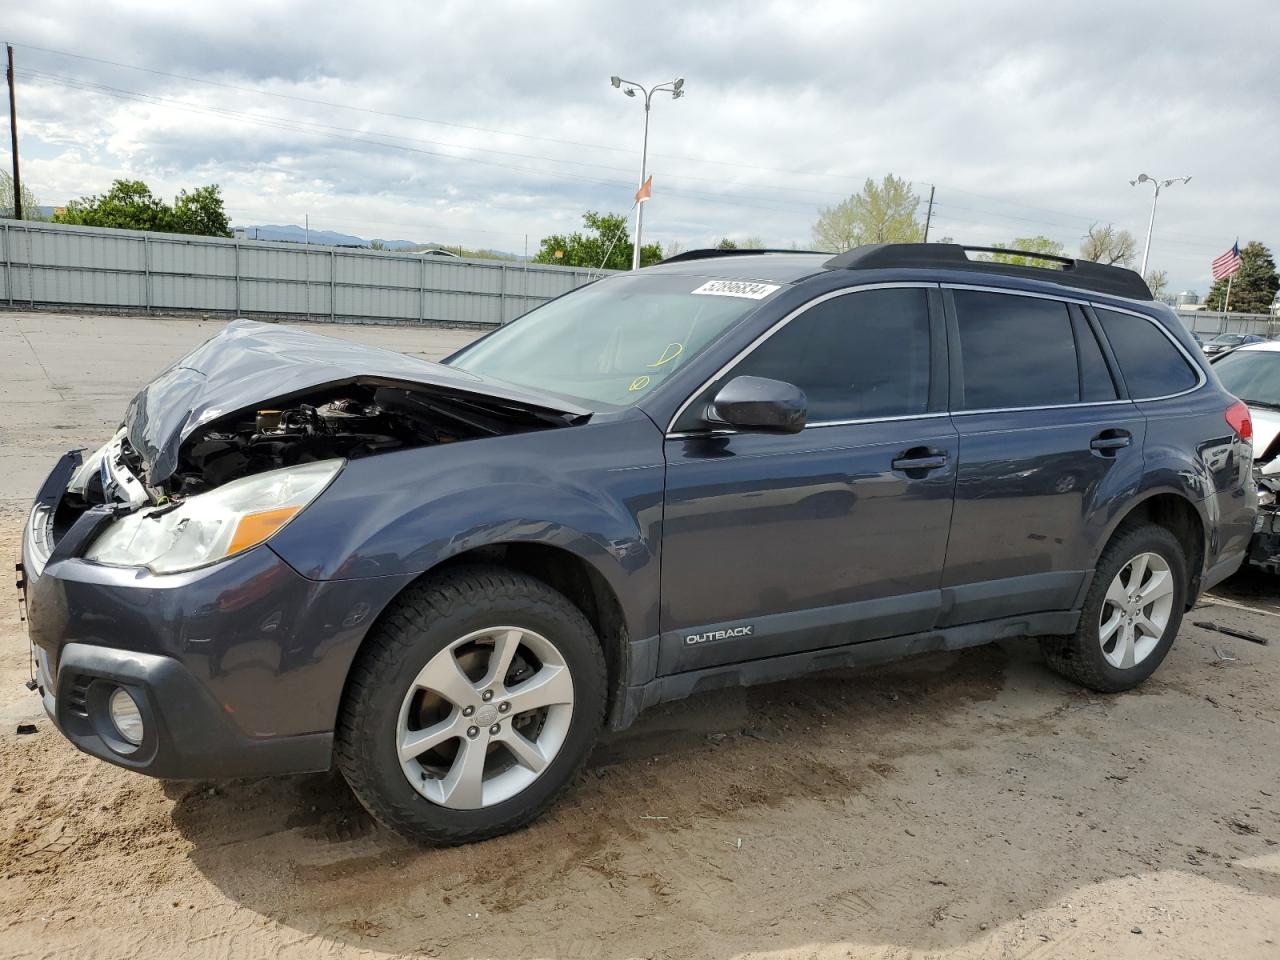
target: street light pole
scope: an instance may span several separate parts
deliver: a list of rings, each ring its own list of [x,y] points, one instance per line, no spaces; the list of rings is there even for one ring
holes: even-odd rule
[[[611,84],[614,88],[622,88],[625,95],[635,98],[637,89],[643,94],[645,115],[642,148],[642,162],[639,185],[642,189],[647,177],[647,144],[652,95],[661,91],[671,92],[673,100],[683,97],[684,78],[679,78],[648,88],[615,75],[610,78]],[[632,270],[639,270],[644,203],[637,200],[637,211],[632,260]]]
[[[1154,185],[1153,198],[1141,267],[1141,274],[1145,279],[1147,272],[1148,260],[1158,199],[1162,188],[1168,187],[1175,183],[1186,183],[1190,181],[1191,176],[1161,180],[1142,173],[1135,179],[1130,181],[1131,186],[1148,182]]]
[[[647,163],[647,144],[651,104],[650,95],[646,92],[644,108],[644,132],[642,144],[642,163],[640,175],[640,188],[643,188],[646,179]],[[633,246],[632,271],[639,270],[644,203],[638,200],[636,204],[637,208],[635,233]]]

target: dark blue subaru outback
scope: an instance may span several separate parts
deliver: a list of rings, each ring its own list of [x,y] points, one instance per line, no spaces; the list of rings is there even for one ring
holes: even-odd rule
[[[1234,571],[1244,559],[1255,512],[1248,411],[1220,383],[1174,315],[1128,270],[1050,257],[1043,268],[999,263],[956,245],[868,245],[843,254],[693,252],[576,290],[495,331],[439,364],[261,323],[238,321],[152,381],[130,404],[120,431],[95,454],[67,453],[40,490],[23,536],[25,590],[39,693],[56,725],[82,751],[161,778],[212,778],[339,769],[376,819],[411,838],[454,843],[491,836],[527,823],[571,783],[602,727],[625,728],[645,707],[700,691],[1018,637],[1036,637],[1050,667],[1096,691],[1126,691],[1158,668],[1196,596]]]

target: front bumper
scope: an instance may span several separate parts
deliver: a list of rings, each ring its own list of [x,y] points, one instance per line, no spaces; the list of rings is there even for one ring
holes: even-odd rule
[[[241,734],[203,684],[182,664],[169,657],[72,642],[62,647],[54,693],[41,689],[46,711],[60,731],[81,751],[139,772],[168,779],[211,779],[323,771],[331,765],[333,732],[277,737],[254,738]],[[128,691],[142,713],[144,736],[136,747],[119,736],[109,716],[108,699],[118,686]]]
[[[359,644],[383,607],[410,578],[395,577],[317,582],[300,575],[265,544],[212,566],[179,574],[155,575],[142,568],[112,567],[84,561],[79,555],[112,515],[111,507],[90,508],[55,542],[39,515],[58,503],[72,470],[64,457],[45,483],[24,532],[19,582],[37,667],[37,687],[54,725],[81,750],[124,767],[164,778],[219,778],[327,770],[331,761],[333,730],[347,673]],[[126,688],[142,711],[145,734],[135,749],[116,734],[105,703],[116,685]]]

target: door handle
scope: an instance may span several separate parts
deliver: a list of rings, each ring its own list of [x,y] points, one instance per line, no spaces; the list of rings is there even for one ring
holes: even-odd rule
[[[1120,449],[1127,447],[1131,444],[1131,436],[1129,432],[1122,430],[1106,430],[1094,437],[1090,443],[1091,450],[1099,452],[1105,455],[1113,455]]]
[[[944,451],[921,449],[907,451],[901,456],[892,461],[891,465],[894,470],[907,472],[935,470],[945,467],[947,463],[947,457]]]

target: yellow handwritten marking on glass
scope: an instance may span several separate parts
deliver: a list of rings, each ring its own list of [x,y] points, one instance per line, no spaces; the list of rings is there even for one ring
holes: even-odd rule
[[[643,375],[633,380],[628,390],[633,392],[641,390],[648,386],[650,382],[650,377],[646,375]]]
[[[663,353],[657,361],[649,365],[652,368],[661,366],[678,358],[683,353],[683,344],[678,342],[673,342],[666,347]]]

